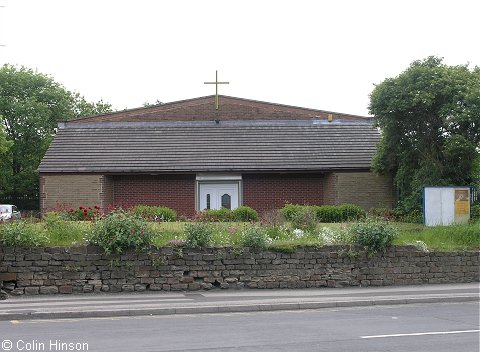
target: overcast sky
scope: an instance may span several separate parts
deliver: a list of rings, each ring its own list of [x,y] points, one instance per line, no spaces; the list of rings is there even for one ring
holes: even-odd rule
[[[215,87],[202,84],[215,79],[215,70],[219,71],[219,80],[230,81],[230,85],[220,86],[220,94],[283,104],[363,115],[368,115],[369,95],[376,83],[399,74],[414,60],[433,55],[444,57],[447,65],[468,64],[480,66],[480,0],[378,0],[313,1],[295,0],[287,1],[249,0],[235,1],[193,0],[189,1],[133,0],[0,0],[0,39],[0,66],[5,63],[23,65],[49,75],[69,89],[82,93],[89,101],[102,99],[119,109],[139,107],[145,102],[169,102],[214,94]]]

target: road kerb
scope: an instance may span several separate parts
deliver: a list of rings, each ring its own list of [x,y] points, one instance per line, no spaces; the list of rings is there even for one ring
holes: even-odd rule
[[[396,298],[381,299],[381,297],[368,299],[354,300],[337,300],[317,302],[303,302],[293,303],[291,302],[245,304],[232,304],[226,305],[210,303],[206,305],[175,307],[168,308],[114,309],[111,310],[105,309],[77,311],[41,312],[9,313],[0,313],[0,321],[19,320],[62,319],[97,318],[160,315],[214,314],[223,313],[258,312],[289,310],[298,310],[321,309],[351,307],[359,307],[389,305],[416,304],[423,303],[458,303],[472,301],[479,301],[479,295],[464,295],[459,296],[404,298]]]

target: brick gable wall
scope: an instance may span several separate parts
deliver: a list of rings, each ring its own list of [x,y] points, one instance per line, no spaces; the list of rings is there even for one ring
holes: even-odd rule
[[[219,110],[215,110],[215,96],[208,96],[199,98],[146,107],[114,112],[107,114],[71,120],[70,123],[100,122],[111,121],[119,122],[132,121],[172,121],[225,120],[251,120],[274,119],[318,119],[327,120],[329,115],[332,115],[333,119],[350,120],[368,120],[368,118],[354,115],[331,112],[321,110],[290,106],[225,96],[219,96]]]

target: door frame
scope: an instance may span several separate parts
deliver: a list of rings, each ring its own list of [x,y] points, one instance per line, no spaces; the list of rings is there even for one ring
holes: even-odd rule
[[[200,185],[207,184],[223,184],[236,185],[238,192],[238,205],[239,207],[243,205],[243,184],[241,175],[235,174],[197,174],[195,184],[195,210],[200,212]]]

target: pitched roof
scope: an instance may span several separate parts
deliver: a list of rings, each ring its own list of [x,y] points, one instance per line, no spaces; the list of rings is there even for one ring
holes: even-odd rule
[[[347,170],[369,169],[372,157],[380,137],[379,133],[368,120],[358,121],[339,121],[331,123],[320,120],[265,120],[177,122],[120,122],[87,123],[69,122],[61,125],[56,136],[39,167],[39,172],[158,173],[185,172],[233,172],[308,171]]]
[[[286,119],[289,120],[302,120],[309,119],[326,120],[330,113],[334,120],[366,120],[370,118],[359,116],[325,111],[264,102],[253,100],[219,95],[220,110],[216,111],[214,103],[216,97],[213,95],[193,99],[179,101],[145,107],[114,112],[101,115],[71,120],[70,123],[101,122],[114,121],[118,122],[159,121],[166,121],[233,120],[272,120]]]

